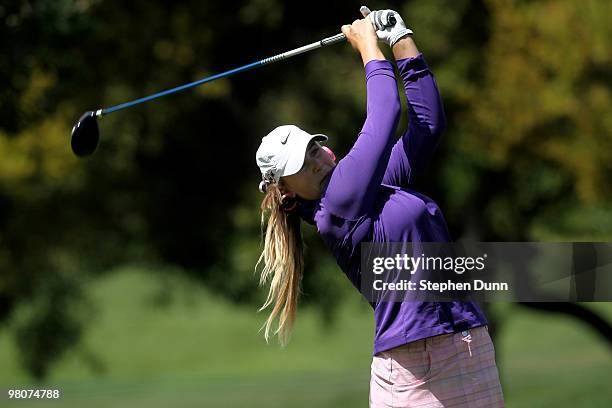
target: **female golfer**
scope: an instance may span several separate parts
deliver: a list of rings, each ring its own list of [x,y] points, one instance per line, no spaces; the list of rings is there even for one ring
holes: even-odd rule
[[[345,274],[359,290],[360,283],[361,242],[447,242],[450,238],[441,210],[431,199],[410,189],[410,184],[431,155],[445,126],[444,114],[434,78],[399,14],[391,10],[369,12],[364,10],[364,19],[342,27],[342,31],[364,62],[367,94],[367,118],[349,154],[336,164],[333,153],[320,145],[328,137],[318,134],[312,135],[293,125],[280,126],[263,138],[255,158],[264,178],[259,188],[266,193],[262,203],[262,225],[266,221],[261,282],[271,282],[268,297],[262,309],[272,304],[272,311],[265,325],[265,335],[268,340],[273,322],[278,318],[278,326],[274,331],[285,344],[294,322],[303,267],[303,248],[300,227],[301,220],[314,224]],[[381,302],[372,302],[376,324],[370,386],[370,407],[502,407],[503,398],[486,318],[478,305],[472,302]],[[401,111],[393,66],[385,58],[378,45],[378,39],[390,45],[403,83],[408,103],[409,127],[399,140],[393,140]],[[393,15],[396,24],[385,29],[385,24]]]

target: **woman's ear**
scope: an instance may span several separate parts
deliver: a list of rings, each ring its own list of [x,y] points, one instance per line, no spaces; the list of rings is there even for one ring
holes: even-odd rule
[[[280,178],[278,182],[278,187],[281,193],[282,194],[286,194],[291,193],[290,189],[288,187],[283,179],[284,178]]]
[[[288,193],[283,193],[281,198],[280,205],[281,210],[287,213],[292,213],[296,211],[299,206],[299,199],[293,191]]]

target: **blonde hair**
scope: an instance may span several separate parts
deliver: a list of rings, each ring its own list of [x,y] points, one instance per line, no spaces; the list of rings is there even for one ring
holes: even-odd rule
[[[303,254],[304,250],[300,225],[300,217],[295,214],[288,214],[280,208],[282,194],[278,184],[269,184],[261,204],[261,225],[263,237],[263,249],[256,266],[256,270],[262,259],[264,265],[261,273],[259,285],[263,286],[270,280],[270,288],[265,302],[258,311],[262,311],[273,304],[271,312],[262,328],[266,341],[269,342],[270,334],[274,321],[278,317],[278,324],[272,335],[277,335],[281,345],[285,346],[289,340],[295,319],[301,282],[303,274]]]

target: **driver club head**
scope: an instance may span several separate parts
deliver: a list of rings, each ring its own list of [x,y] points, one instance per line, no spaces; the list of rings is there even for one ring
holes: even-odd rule
[[[74,126],[71,133],[71,147],[75,155],[79,157],[84,157],[93,154],[96,149],[99,142],[99,131],[96,114],[92,111],[88,111],[82,115]]]

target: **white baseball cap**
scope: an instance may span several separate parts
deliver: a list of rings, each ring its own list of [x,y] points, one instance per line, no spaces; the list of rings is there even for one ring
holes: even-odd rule
[[[298,127],[294,125],[283,125],[276,128],[263,138],[261,143],[256,153],[256,160],[264,180],[278,182],[280,177],[292,175],[300,171],[304,162],[307,147],[311,140],[324,141],[328,139],[327,135],[319,134],[309,134]]]

